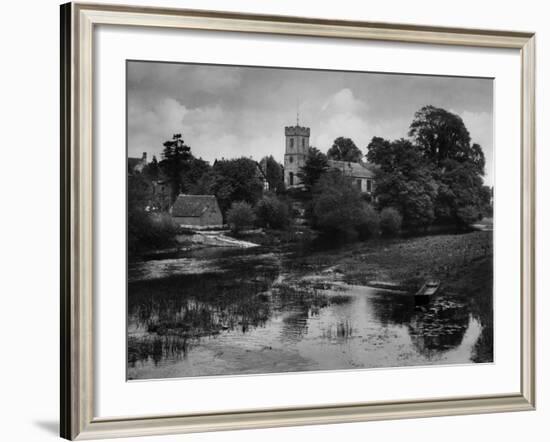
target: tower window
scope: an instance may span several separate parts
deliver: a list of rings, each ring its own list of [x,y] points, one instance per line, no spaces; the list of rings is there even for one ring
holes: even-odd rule
[[[294,158],[291,156],[289,156],[289,162],[292,163],[293,163]]]
[[[291,187],[294,183],[294,176],[293,172],[290,172],[289,175],[289,183]]]
[[[305,148],[305,140],[306,139],[302,138],[302,147]]]
[[[293,148],[294,146],[294,138],[291,138],[290,141],[290,147]]]

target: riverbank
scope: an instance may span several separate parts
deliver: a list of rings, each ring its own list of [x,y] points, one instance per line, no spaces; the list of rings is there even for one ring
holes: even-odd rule
[[[461,234],[424,236],[412,238],[378,239],[362,242],[351,243],[345,247],[323,250],[301,256],[296,255],[294,265],[300,268],[303,273],[322,272],[330,268],[333,272],[342,274],[344,281],[353,284],[368,285],[374,282],[389,283],[402,289],[412,291],[418,288],[427,279],[441,279],[450,290],[464,289],[464,282],[458,284],[464,277],[469,275],[472,268],[484,262],[492,262],[492,232],[476,232]]]
[[[337,275],[339,279],[349,284],[380,287],[384,286],[413,294],[428,279],[439,279],[442,283],[441,292],[445,295],[464,297],[471,304],[472,312],[479,320],[483,327],[482,335],[476,344],[473,357],[474,362],[492,362],[493,353],[493,236],[491,231],[475,231],[463,234],[437,235],[411,238],[381,239],[352,244],[343,248],[319,252],[295,258],[293,265],[300,275]]]
[[[129,273],[133,276],[128,286],[129,317],[128,352],[132,378],[152,377],[157,365],[166,364],[167,377],[189,375],[196,368],[212,367],[214,374],[225,374],[243,371],[240,361],[250,361],[250,372],[285,371],[297,364],[295,357],[299,354],[301,369],[376,367],[446,363],[489,362],[493,361],[492,266],[492,232],[476,232],[408,238],[374,239],[363,242],[344,242],[323,238],[300,240],[307,232],[298,234],[294,231],[275,236],[267,232],[252,232],[239,238],[248,240],[266,237],[274,243],[248,249],[233,247],[211,247],[135,263]],[[429,277],[442,280],[442,290],[427,308],[418,309],[411,294]],[[263,348],[267,353],[281,351],[266,367],[255,358]]]

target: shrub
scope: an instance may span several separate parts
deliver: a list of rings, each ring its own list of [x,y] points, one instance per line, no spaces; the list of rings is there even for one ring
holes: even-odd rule
[[[482,216],[481,211],[474,206],[470,205],[464,207],[458,208],[456,212],[456,216],[459,227],[465,227],[480,220]]]
[[[255,209],[258,226],[279,229],[285,229],[289,226],[291,218],[290,211],[288,205],[275,196],[264,196],[258,203]]]
[[[128,247],[130,254],[144,250],[157,249],[170,246],[174,243],[178,228],[168,213],[148,213],[142,210],[130,210],[128,216]]]
[[[353,186],[348,178],[344,176],[338,171],[330,171],[323,175],[313,189],[314,195],[312,201],[312,205],[313,225],[326,233],[353,235],[356,233],[356,226],[360,225],[364,219],[363,207],[363,203],[360,192]]]
[[[402,217],[400,213],[394,208],[390,207],[386,207],[381,211],[380,216],[380,228],[383,234],[388,235],[394,235],[398,233],[401,229],[402,223]]]
[[[363,203],[361,208],[360,219],[358,223],[355,228],[361,239],[364,239],[378,234],[380,227],[380,217],[377,211],[369,204]]]
[[[254,224],[255,218],[254,212],[250,204],[241,201],[239,202],[233,202],[231,206],[227,212],[227,221],[233,233],[237,233],[245,228],[250,227]]]

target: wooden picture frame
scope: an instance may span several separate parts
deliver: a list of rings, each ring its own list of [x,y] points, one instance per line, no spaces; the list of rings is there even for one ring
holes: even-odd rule
[[[361,22],[190,10],[70,3],[61,6],[61,326],[61,436],[69,440],[191,432],[378,420],[434,416],[531,410],[535,407],[535,133],[535,37],[533,33],[479,30]],[[316,407],[302,408],[243,410],[236,412],[159,416],[130,416],[114,419],[95,418],[94,413],[93,330],[93,171],[92,148],[93,90],[92,85],[94,27],[99,24],[180,29],[219,30],[244,33],[259,33],[417,43],[473,47],[506,48],[519,50],[521,57],[521,270],[521,334],[521,391],[517,393],[424,400],[356,403],[344,405],[320,404]]]

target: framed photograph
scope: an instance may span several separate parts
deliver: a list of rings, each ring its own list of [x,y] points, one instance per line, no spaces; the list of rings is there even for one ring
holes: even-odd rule
[[[534,33],[445,28],[203,11],[69,3],[61,7],[61,253],[61,436],[69,440],[527,410],[535,408],[534,301],[534,95]]]

